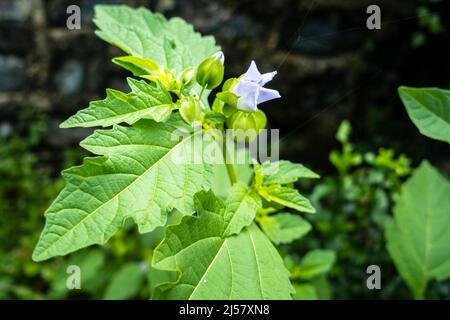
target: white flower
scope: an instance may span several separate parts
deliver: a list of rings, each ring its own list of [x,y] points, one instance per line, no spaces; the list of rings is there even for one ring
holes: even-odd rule
[[[246,73],[240,78],[238,82],[230,91],[238,97],[237,108],[240,110],[250,112],[254,112],[258,110],[257,105],[264,102],[281,97],[277,90],[269,89],[263,87],[266,83],[272,80],[277,73],[276,71],[268,73],[262,74],[258,71],[257,67],[254,61],[252,61]]]

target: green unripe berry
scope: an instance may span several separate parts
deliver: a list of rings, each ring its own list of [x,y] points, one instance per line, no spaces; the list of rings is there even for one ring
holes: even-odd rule
[[[229,129],[238,130],[235,134],[235,138],[239,141],[245,140],[250,141],[254,140],[261,130],[264,129],[267,123],[267,118],[264,112],[259,110],[255,112],[248,112],[238,111],[232,114],[227,120],[226,124]]]
[[[202,117],[202,109],[199,101],[190,95],[189,97],[185,97],[181,99],[180,105],[179,112],[184,121],[191,125],[196,121],[201,121]]]
[[[193,81],[195,79],[196,73],[195,69],[191,67],[184,70],[181,76],[181,81],[182,85],[186,86],[190,85]]]

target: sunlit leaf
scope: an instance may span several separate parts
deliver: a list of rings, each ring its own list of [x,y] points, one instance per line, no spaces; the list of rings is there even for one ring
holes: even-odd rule
[[[268,216],[263,216],[259,221],[262,229],[272,241],[276,244],[285,243],[289,243],[297,239],[301,238],[305,235],[311,230],[311,226],[309,222],[299,216],[287,213],[279,213],[274,215]]]
[[[401,98],[405,106],[409,116],[422,134],[428,137],[450,143],[450,90],[446,90],[435,88],[420,88],[400,87],[398,91]]]
[[[165,123],[157,123],[151,120],[141,120],[131,127],[116,126],[110,130],[98,130],[80,144],[86,149],[100,157],[86,158],[83,165],[65,170],[63,176],[66,182],[66,186],[45,214],[46,224],[33,254],[33,260],[44,260],[57,255],[62,255],[92,244],[103,244],[121,227],[124,219],[131,217],[135,220],[141,232],[149,232],[165,223],[168,211],[174,208],[185,214],[193,213],[193,196],[197,191],[210,186],[212,175],[210,166],[202,162],[201,142],[194,143],[197,138],[202,139],[202,135],[194,132],[177,114]],[[174,139],[173,133],[183,128],[188,134],[182,139]]]
[[[143,118],[152,119],[159,122],[167,120],[176,106],[167,90],[158,83],[148,83],[128,78],[128,83],[132,90],[130,93],[126,94],[116,90],[108,89],[107,96],[104,100],[100,100],[91,102],[88,108],[79,111],[61,124],[61,128],[82,127],[91,127],[98,126],[107,127],[116,124],[125,123],[132,124]]]
[[[224,216],[225,210],[225,204],[210,192],[201,192],[195,196],[196,202],[197,216],[186,216],[179,225],[168,227],[165,240],[156,248],[153,258],[153,266],[160,269],[169,270],[178,270],[180,274],[177,282],[163,293],[163,297],[170,299],[290,299],[293,289],[289,281],[289,273],[285,268],[282,260],[277,251],[256,225],[252,224],[238,235],[230,236],[223,236],[229,225]]]
[[[450,182],[427,162],[423,162],[421,166],[415,171],[404,187],[394,209],[394,223],[388,227],[386,234],[388,251],[393,259],[398,270],[416,298],[424,298],[427,283],[433,279],[441,281],[450,277],[450,196]]]

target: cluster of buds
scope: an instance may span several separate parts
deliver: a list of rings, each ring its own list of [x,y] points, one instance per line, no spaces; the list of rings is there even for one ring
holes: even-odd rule
[[[248,69],[243,75],[238,78],[231,78],[225,81],[221,91],[216,95],[216,99],[213,105],[213,111],[223,114],[226,119],[226,126],[231,129],[250,130],[255,130],[258,132],[266,127],[267,119],[263,111],[258,109],[258,104],[281,97],[277,90],[269,89],[264,87],[268,82],[272,80],[277,73],[276,71],[262,74],[259,71],[254,61],[252,61]],[[200,102],[202,93],[205,89],[212,90],[218,87],[222,83],[224,76],[224,54],[220,51],[203,60],[196,70],[191,68],[184,71],[181,77],[181,86],[191,87],[195,81],[200,85],[201,89],[200,96],[196,99],[192,97],[183,97],[180,101],[180,114],[187,123],[201,122],[204,118],[204,111]]]

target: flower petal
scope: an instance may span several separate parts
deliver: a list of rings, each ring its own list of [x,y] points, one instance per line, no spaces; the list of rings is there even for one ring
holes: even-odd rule
[[[251,91],[246,94],[246,95],[239,97],[237,104],[237,108],[240,110],[249,112],[253,112],[258,110],[257,106],[257,102],[258,92],[256,91]]]
[[[261,75],[261,80],[260,85],[263,86],[274,78],[277,73],[277,71],[273,71],[273,72],[266,73]]]
[[[276,99],[281,97],[281,96],[277,90],[270,89],[264,88],[260,88],[258,97],[257,98],[257,102],[258,104],[261,103],[271,100]]]
[[[248,69],[244,75],[243,80],[251,81],[256,83],[260,82],[261,78],[261,74],[257,68],[256,64],[252,59],[252,61]]]
[[[244,96],[248,94],[250,92],[255,92],[258,90],[259,86],[257,83],[253,82],[243,79],[241,79],[236,86],[232,91],[238,96]]]

